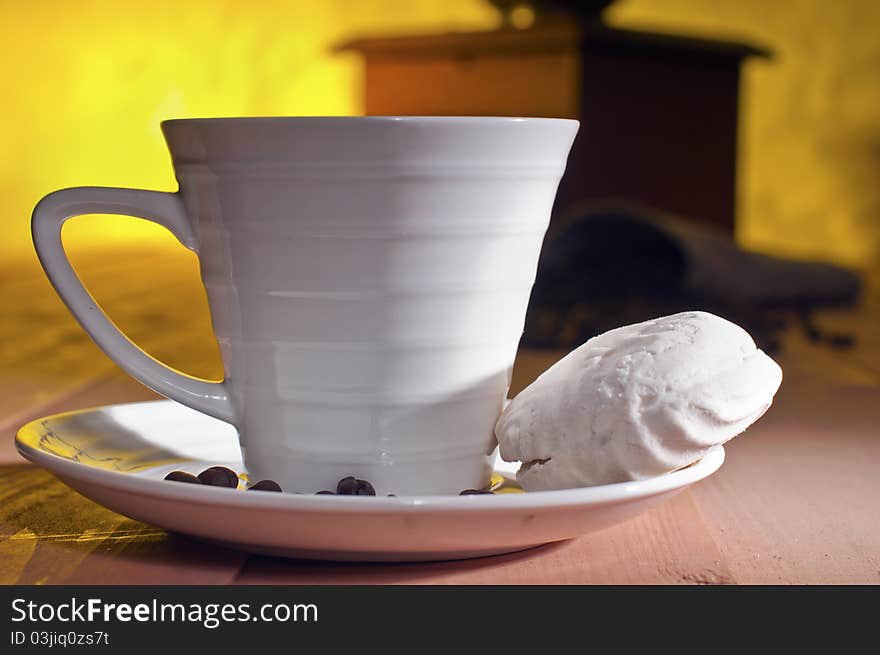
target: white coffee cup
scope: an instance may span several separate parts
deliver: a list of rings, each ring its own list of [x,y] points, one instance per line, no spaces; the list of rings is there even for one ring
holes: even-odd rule
[[[338,480],[350,475],[371,481],[378,494],[454,493],[488,484],[494,427],[505,399],[544,233],[578,122],[564,119],[453,117],[346,117],[342,118],[246,118],[173,120],[162,123],[179,184],[178,193],[91,187],[65,189],[49,194],[35,207],[32,226],[35,246],[45,271],[65,303],[96,343],[128,373],[159,393],[236,426],[250,479],[275,479],[285,491],[307,493],[334,488]],[[97,307],[72,270],[60,241],[61,226],[68,218],[83,214],[117,214],[141,217],[163,225],[198,255],[226,375],[222,383],[195,379],[158,363],[126,338]]]

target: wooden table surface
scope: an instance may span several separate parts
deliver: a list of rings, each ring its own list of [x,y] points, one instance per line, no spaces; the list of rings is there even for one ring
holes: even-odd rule
[[[49,413],[111,403],[149,399],[157,396],[123,374],[86,337],[55,296],[32,258],[0,264],[4,313],[0,323],[0,584],[295,584],[426,583],[449,584],[666,583],[880,583],[880,288],[871,285],[860,310],[822,313],[818,323],[857,334],[857,347],[838,351],[809,342],[794,329],[787,334],[780,360],[786,377],[774,407],[757,425],[728,445],[726,463],[718,473],[658,507],[626,523],[575,540],[510,555],[447,563],[383,564],[324,563],[253,556],[188,540],[111,512],[74,493],[48,473],[23,461],[12,446],[14,431],[24,422]],[[193,256],[180,250],[161,249],[150,252],[129,249],[124,253],[80,252],[73,259],[81,275],[110,315],[134,341],[165,362],[198,376],[219,377],[220,365]],[[517,362],[512,391],[520,389],[561,354],[522,351]]]

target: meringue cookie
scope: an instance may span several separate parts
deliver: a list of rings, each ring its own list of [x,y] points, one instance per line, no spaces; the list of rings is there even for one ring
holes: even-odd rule
[[[781,368],[757,347],[747,331],[722,318],[705,312],[685,312],[615,329],[591,339],[552,366],[511,401],[495,426],[502,459],[523,461],[516,478],[526,491],[572,488],[647,478],[683,467],[699,459],[711,447],[725,442],[742,432],[768,410],[783,378]]]

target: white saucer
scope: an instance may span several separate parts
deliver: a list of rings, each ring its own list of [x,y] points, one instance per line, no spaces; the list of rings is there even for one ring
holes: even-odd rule
[[[703,459],[686,468],[647,480],[568,490],[522,493],[513,480],[517,465],[497,461],[499,489],[495,495],[383,497],[304,495],[238,490],[170,482],[162,479],[172,469],[196,473],[217,463],[243,471],[234,428],[169,400],[118,405],[61,414],[37,420],[20,428],[15,443],[22,456],[46,468],[79,493],[119,513],[180,533],[255,553],[332,560],[393,561],[455,559],[511,552],[588,533],[630,518],[715,472],[725,460],[723,447],[713,448]]]

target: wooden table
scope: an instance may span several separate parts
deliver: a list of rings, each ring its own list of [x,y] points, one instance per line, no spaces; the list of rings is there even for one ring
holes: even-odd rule
[[[74,493],[44,471],[22,461],[12,447],[13,432],[21,423],[45,414],[102,404],[155,398],[154,394],[123,375],[85,336],[55,296],[32,259],[0,264],[4,311],[0,321],[0,584],[23,584],[215,584],[432,583],[445,584],[620,583],[880,583],[880,288],[869,287],[864,308],[819,316],[821,325],[842,327],[859,335],[857,348],[838,352],[809,342],[794,331],[786,336],[781,362],[786,377],[774,407],[759,423],[728,446],[727,462],[718,474],[630,522],[578,539],[517,554],[457,562],[391,565],[320,563],[253,556],[191,541],[111,512]],[[218,377],[220,366],[194,258],[178,249],[148,252],[80,252],[73,260],[89,287],[124,331],[156,357],[195,375]],[[519,390],[561,354],[523,351],[518,359],[513,391]]]

